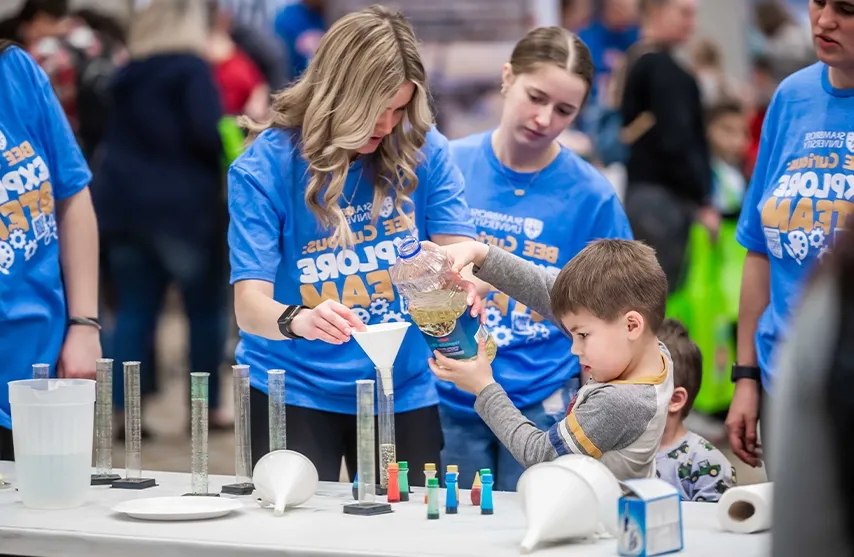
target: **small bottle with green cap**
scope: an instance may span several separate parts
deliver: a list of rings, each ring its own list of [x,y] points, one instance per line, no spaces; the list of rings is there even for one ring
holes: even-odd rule
[[[427,518],[431,520],[440,518],[439,509],[439,482],[438,478],[429,478],[427,482],[427,497],[428,501],[427,506]]]
[[[405,502],[409,501],[410,488],[408,482],[408,461],[401,461],[398,463],[399,469],[399,479],[400,501]]]

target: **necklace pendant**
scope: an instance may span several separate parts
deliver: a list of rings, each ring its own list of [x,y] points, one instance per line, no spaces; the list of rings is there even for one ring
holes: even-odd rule
[[[516,189],[515,188],[514,193],[517,197],[521,197],[525,195],[526,191],[523,189]]]
[[[351,206],[347,206],[347,207],[343,209],[343,212],[346,217],[352,217],[355,213],[355,209]]]

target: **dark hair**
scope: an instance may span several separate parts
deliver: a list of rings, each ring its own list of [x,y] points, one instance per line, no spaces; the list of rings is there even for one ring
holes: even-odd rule
[[[792,19],[786,7],[777,0],[765,0],[758,3],[754,6],[754,13],[755,23],[758,29],[767,37],[773,37],[783,26],[792,21]]]
[[[533,71],[537,65],[544,63],[552,63],[580,77],[587,86],[587,94],[584,99],[585,103],[593,84],[595,68],[589,48],[578,36],[560,27],[553,26],[535,28],[527,33],[515,46],[511,55],[510,62],[513,73],[517,75]]]
[[[670,0],[639,0],[639,5],[638,3],[640,14],[647,15],[651,9],[664,6],[669,4]]]
[[[69,15],[69,4],[68,0],[27,0],[18,14],[17,19],[22,23],[27,23],[33,20],[37,15],[44,14],[56,18],[61,18]]]
[[[744,114],[744,110],[742,106],[738,101],[731,99],[723,99],[711,105],[706,111],[705,116],[706,126],[710,125],[720,118],[732,115],[740,115]]]
[[[681,412],[683,420],[690,412],[701,387],[703,360],[701,351],[695,342],[690,337],[688,331],[681,322],[675,319],[666,319],[662,324],[657,337],[667,348],[670,353],[673,364],[674,380],[674,387],[683,387],[687,393],[687,400]]]
[[[650,332],[656,335],[664,319],[668,289],[666,276],[656,257],[655,250],[639,241],[616,239],[605,239],[592,242],[571,259],[558,274],[551,292],[551,311],[557,319],[584,309],[603,321],[612,321],[629,311],[636,311],[642,315]]]
[[[92,9],[80,9],[73,13],[74,16],[84,21],[92,30],[117,42],[125,45],[127,33],[125,28],[119,21],[114,18]]]

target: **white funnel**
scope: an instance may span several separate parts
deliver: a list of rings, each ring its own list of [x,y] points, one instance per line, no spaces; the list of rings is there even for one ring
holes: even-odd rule
[[[599,518],[598,500],[591,486],[580,476],[567,468],[551,463],[542,463],[527,469],[522,475],[517,486],[527,524],[526,534],[520,545],[520,550],[524,553],[529,553],[540,543],[586,538],[594,534]]]
[[[314,495],[318,482],[318,472],[312,462],[306,457],[300,453],[288,450],[277,450],[264,455],[258,462],[253,471],[253,480],[256,498],[262,507],[273,506],[275,515],[282,515],[286,507],[293,507],[304,503]]]
[[[392,371],[393,365],[410,323],[406,322],[392,322],[370,325],[366,325],[366,331],[353,331],[352,335],[363,350],[380,372],[382,377],[383,389],[387,395],[393,392]]]
[[[575,472],[588,482],[596,495],[599,505],[599,518],[601,525],[608,534],[615,538],[619,537],[620,533],[618,516],[619,500],[623,494],[619,481],[605,465],[592,457],[581,455],[567,455],[554,459],[553,463],[569,469]]]

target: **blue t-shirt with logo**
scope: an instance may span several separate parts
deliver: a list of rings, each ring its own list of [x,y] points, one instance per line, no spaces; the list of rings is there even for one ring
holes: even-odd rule
[[[612,185],[594,167],[566,148],[546,167],[538,173],[518,173],[501,164],[491,146],[492,131],[451,142],[453,157],[465,179],[466,196],[480,239],[536,263],[557,274],[564,265],[591,241],[603,238],[632,238],[630,225]],[[518,409],[543,401],[579,372],[578,358],[571,354],[571,341],[554,325],[504,293],[493,291],[486,300],[487,325],[498,348],[493,365],[494,377],[504,388]],[[446,382],[438,382],[442,410],[460,417],[475,417],[473,396]],[[525,195],[517,196],[515,190],[525,190]]]
[[[275,18],[274,27],[276,34],[284,44],[288,54],[289,70],[289,79],[297,79],[304,72],[320,41],[326,30],[326,23],[322,14],[312,9],[300,2],[296,2],[283,8]]]
[[[789,76],[781,83],[770,105],[764,121],[757,162],[737,228],[737,239],[748,250],[767,255],[770,263],[770,303],[760,318],[755,340],[764,389],[770,390],[774,374],[774,350],[784,338],[791,313],[798,303],[802,289],[814,264],[827,253],[837,235],[843,232],[854,206],[854,89],[834,89],[828,78],[828,66],[818,63]]]
[[[0,427],[11,428],[7,382],[31,377],[33,363],[49,363],[53,375],[65,334],[67,316],[64,290],[61,276],[56,209],[56,202],[71,197],[86,187],[91,181],[91,174],[47,76],[30,56],[15,46],[0,54],[0,142],[0,356]]]
[[[307,165],[300,152],[298,131],[268,130],[262,133],[232,166],[229,173],[229,187],[231,283],[250,279],[274,282],[274,299],[285,304],[302,304],[313,308],[325,299],[333,299],[351,308],[367,324],[409,320],[388,272],[396,260],[395,242],[410,234],[404,218],[395,211],[392,197],[385,197],[376,222],[372,218],[374,172],[369,158],[361,157],[351,164],[340,204],[356,237],[355,248],[342,250],[329,245],[332,232],[321,225],[306,206]],[[236,353],[237,362],[250,366],[250,384],[267,393],[267,370],[286,369],[287,404],[325,411],[356,414],[356,380],[377,378],[375,368],[354,339],[343,345],[332,345],[322,341],[290,340],[272,341],[243,332]],[[417,168],[418,185],[403,210],[415,223],[415,234],[425,240],[437,235],[459,235],[474,238],[476,234],[464,197],[462,177],[450,158],[447,139],[432,128],[421,151],[425,159]],[[418,327],[410,326],[394,364],[395,411],[402,412],[438,404],[434,378],[427,365],[430,352]]]

